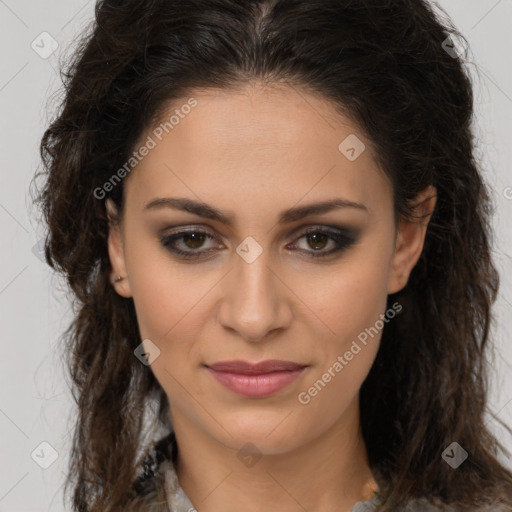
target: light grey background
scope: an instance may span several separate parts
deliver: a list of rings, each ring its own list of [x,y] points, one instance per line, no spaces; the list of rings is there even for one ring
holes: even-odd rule
[[[0,310],[4,330],[1,335],[0,382],[0,512],[63,511],[62,490],[69,446],[69,420],[73,407],[62,366],[62,354],[57,350],[60,336],[70,321],[70,308],[66,301],[62,284],[39,258],[34,248],[42,233],[31,210],[28,186],[34,171],[39,165],[38,144],[53,111],[52,95],[60,86],[57,70],[59,61],[71,53],[70,45],[77,35],[92,19],[95,2],[80,0],[0,0],[0,49],[2,57],[0,71],[0,184],[0,224],[2,249],[0,253]],[[493,335],[496,342],[489,407],[508,425],[512,425],[512,346],[510,340],[512,325],[512,228],[512,174],[510,170],[512,159],[512,63],[511,0],[445,0],[440,2],[469,40],[472,54],[477,108],[478,155],[486,170],[485,177],[492,188],[495,205],[495,257],[501,271],[502,288],[494,310],[496,319]],[[42,58],[31,46],[33,40],[42,52],[41,32],[48,32],[59,44],[57,51],[47,58]],[[512,450],[512,439],[490,418],[489,423],[507,448]],[[56,461],[45,470],[33,461],[50,461],[52,450],[41,442],[48,442],[58,454]]]

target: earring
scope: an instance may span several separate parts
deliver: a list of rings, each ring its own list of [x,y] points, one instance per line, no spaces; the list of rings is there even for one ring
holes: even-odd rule
[[[124,278],[120,276],[115,276],[113,280],[112,279],[112,283],[114,283],[114,284],[122,280]]]

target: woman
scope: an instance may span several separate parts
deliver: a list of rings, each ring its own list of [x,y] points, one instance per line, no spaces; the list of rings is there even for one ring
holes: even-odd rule
[[[485,363],[492,304],[498,291],[498,275],[490,257],[489,196],[473,157],[471,84],[454,41],[458,35],[449,21],[442,22],[425,1],[188,0],[98,1],[93,31],[85,36],[66,74],[66,95],[59,115],[45,133],[40,147],[47,175],[39,198],[49,230],[46,247],[47,262],[66,276],[77,301],[76,316],[66,338],[78,412],[68,482],[73,488],[74,511],[262,511],[512,510],[512,474],[496,459],[501,446],[484,425],[487,369]]]

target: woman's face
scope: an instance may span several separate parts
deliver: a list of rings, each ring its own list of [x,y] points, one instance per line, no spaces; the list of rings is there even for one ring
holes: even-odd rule
[[[358,393],[377,353],[388,294],[402,289],[421,252],[425,228],[404,223],[395,231],[391,184],[377,166],[368,141],[352,121],[335,113],[331,104],[292,87],[266,88],[249,86],[241,91],[196,90],[172,106],[165,117],[166,127],[156,126],[144,133],[135,149],[141,160],[124,181],[125,202],[120,228],[110,227],[109,250],[114,273],[126,278],[114,285],[120,295],[133,298],[144,347],[150,354],[150,367],[168,396],[175,428],[203,433],[235,450],[251,441],[263,453],[285,453],[358,419]],[[298,371],[266,368],[267,375],[239,375],[207,368],[218,362],[241,361],[253,363],[276,359],[298,364]],[[338,207],[311,209],[313,205],[337,201]],[[196,206],[185,211],[184,203]]]

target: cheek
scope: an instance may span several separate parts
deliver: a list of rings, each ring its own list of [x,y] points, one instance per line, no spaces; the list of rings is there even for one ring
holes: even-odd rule
[[[354,338],[367,327],[374,325],[380,314],[385,311],[387,295],[387,283],[389,271],[386,258],[382,258],[378,253],[369,251],[360,251],[346,258],[341,264],[328,270],[324,268],[308,274],[307,278],[301,280],[300,286],[294,287],[294,291],[301,298],[311,311],[312,318],[316,317],[323,332],[327,334],[330,339],[335,341],[337,349],[341,349],[346,342]]]
[[[193,278],[192,266],[181,266],[172,261],[171,257],[159,246],[159,242],[154,240],[145,240],[143,234],[138,238],[136,233],[132,232],[133,236],[126,241],[126,260],[127,270],[130,277],[130,286],[142,338],[148,338],[161,343],[166,339],[173,337],[175,331],[182,329],[186,322],[187,315],[193,315],[195,308],[209,287],[208,278],[203,277]]]
[[[205,296],[218,280],[212,280],[207,278],[196,280],[189,276],[185,278],[177,276],[169,277],[159,271],[155,265],[152,269],[148,268],[135,279],[132,291],[141,336],[157,340],[165,347],[172,341],[187,338],[194,335],[194,326],[198,327],[196,319],[200,316],[201,306]]]
[[[196,358],[191,355],[200,327],[198,323],[206,314],[203,308],[205,304],[205,296],[218,280],[192,272],[192,265],[181,268],[170,260],[164,252],[161,256],[156,250],[154,255],[135,250],[131,255],[129,264],[130,282],[141,339],[150,339],[160,350],[159,356],[151,364],[151,371],[168,395],[173,397],[172,403],[184,409],[193,409],[189,396],[184,390],[190,390],[194,396],[200,396],[200,391],[190,382],[189,373],[193,370],[192,365]]]
[[[386,307],[385,268],[377,263],[361,259],[352,265],[348,266],[322,287],[325,292],[316,296],[318,315],[329,328],[330,335],[322,338],[323,343],[315,345],[316,362],[297,399],[301,411],[308,418],[322,418],[321,425],[334,423],[357,397],[361,386],[368,374],[375,359],[379,346],[382,330],[375,327]]]

